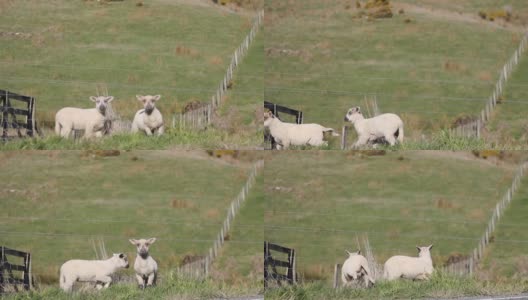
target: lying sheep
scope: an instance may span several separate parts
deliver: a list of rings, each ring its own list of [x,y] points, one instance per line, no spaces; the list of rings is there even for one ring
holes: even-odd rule
[[[344,118],[345,121],[350,121],[353,125],[358,135],[358,139],[354,146],[356,147],[364,145],[368,143],[373,143],[383,137],[392,147],[397,141],[402,144],[404,136],[403,122],[399,116],[390,113],[382,114],[372,118],[365,119],[360,110],[360,107],[354,107],[349,109]]]
[[[149,246],[153,244],[156,240],[156,238],[152,238],[148,239],[141,239],[137,240],[133,239],[128,240],[137,247],[137,256],[134,264],[134,268],[136,272],[136,278],[138,282],[139,287],[143,289],[147,286],[155,285],[157,274],[158,267],[156,262],[149,254]]]
[[[366,258],[362,256],[359,250],[356,252],[352,252],[346,251],[349,255],[348,259],[344,262],[341,271],[341,276],[344,286],[350,285],[354,281],[359,280],[363,278],[367,289],[371,283],[373,286],[375,282],[371,275]]]
[[[419,251],[418,257],[400,256],[393,256],[387,260],[384,266],[384,278],[390,281],[400,278],[404,278],[416,280],[427,280],[434,270],[430,252],[433,246],[433,245],[426,247],[416,247]]]
[[[339,136],[339,134],[333,132],[333,129],[324,127],[318,124],[296,124],[283,122],[276,117],[271,112],[267,111],[264,114],[264,127],[269,129],[271,135],[277,144],[277,150],[286,149],[291,145],[303,145],[320,146],[328,144],[323,140],[325,132],[332,132],[332,135]]]
[[[91,96],[90,100],[96,103],[96,108],[86,109],[68,107],[62,108],[56,113],[55,120],[55,130],[56,134],[67,139],[73,130],[85,130],[84,138],[89,138],[95,135],[97,137],[101,137],[105,129],[106,113],[107,105],[115,98],[111,96]]]
[[[60,288],[66,292],[72,291],[73,284],[78,281],[81,282],[96,282],[97,289],[106,288],[109,286],[112,280],[111,275],[121,268],[128,268],[129,266],[128,260],[126,255],[122,253],[114,254],[111,258],[104,260],[69,260],[62,265],[60,269]]]
[[[131,131],[134,133],[140,130],[145,132],[149,137],[156,132],[158,136],[163,134],[164,130],[164,125],[162,116],[159,110],[155,106],[155,102],[159,100],[162,96],[158,95],[153,96],[149,95],[141,96],[143,95],[135,95],[138,101],[142,102],[144,108],[137,111],[134,118]]]

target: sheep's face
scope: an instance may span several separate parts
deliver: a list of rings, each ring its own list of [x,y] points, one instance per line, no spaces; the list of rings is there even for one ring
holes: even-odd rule
[[[106,111],[108,104],[115,98],[111,96],[91,96],[90,99],[92,101],[96,104],[96,108],[100,113],[104,115]]]
[[[143,95],[136,95],[137,100],[141,102],[143,105],[145,112],[149,115],[153,112],[155,108],[155,104],[161,97],[161,95],[157,95],[153,96],[149,95],[141,96]]]
[[[136,246],[137,250],[137,252],[141,257],[145,257],[148,256],[150,244],[151,246],[156,240],[156,238],[151,238],[149,239],[141,239],[137,240],[135,239],[131,239],[129,240],[132,244]]]
[[[269,127],[271,123],[275,117],[271,111],[265,111],[264,114],[264,127]]]
[[[361,112],[360,107],[353,107],[351,108],[350,108],[344,118],[344,121],[348,121],[353,123],[357,120],[363,118],[363,116]]]
[[[129,263],[126,254],[120,253],[116,254],[113,254],[113,257],[116,262],[117,262],[117,266],[121,268],[129,268]]]
[[[432,249],[433,245],[431,244],[430,246],[422,247],[415,247],[417,248],[419,252],[418,256],[420,257],[427,256],[425,257],[429,256],[430,258],[430,250]]]

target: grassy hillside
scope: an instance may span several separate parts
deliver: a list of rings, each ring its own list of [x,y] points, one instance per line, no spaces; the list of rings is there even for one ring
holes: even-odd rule
[[[104,239],[108,252],[124,252],[134,256],[135,250],[127,239],[131,238],[156,236],[158,240],[152,248],[152,255],[158,259],[162,276],[179,265],[185,257],[204,254],[211,245],[224,219],[226,208],[239,191],[249,172],[249,164],[235,161],[229,163],[223,160],[210,158],[203,152],[138,151],[122,152],[118,157],[101,157],[81,151],[48,152],[44,151],[30,152],[0,152],[0,169],[5,170],[0,175],[0,201],[4,204],[0,216],[1,231],[0,244],[16,249],[31,252],[33,256],[33,271],[44,283],[56,280],[58,268],[64,261],[74,258],[91,259],[95,257],[92,240]]]
[[[271,1],[266,21],[266,100],[303,110],[306,123],[315,122],[339,129],[343,124],[343,117],[349,107],[363,104],[364,96],[376,98],[381,112],[393,112],[401,115],[406,125],[406,136],[417,139],[443,128],[453,126],[457,119],[478,113],[491,93],[499,70],[518,44],[520,34],[517,29],[503,28],[489,22],[467,22],[452,16],[459,14],[454,11],[446,17],[438,17],[434,12],[409,10],[400,15],[397,9],[393,9],[394,17],[386,19],[369,19],[358,17],[359,11],[347,1]],[[485,47],[492,42],[493,47]]]
[[[88,97],[96,93],[96,84],[101,83],[107,85],[110,94],[116,97],[114,107],[124,118],[131,119],[140,105],[135,98],[135,94],[162,94],[159,106],[167,119],[190,99],[205,100],[210,99],[228,64],[232,53],[250,28],[250,18],[218,9],[213,4],[204,6],[159,0],[144,2],[143,6],[137,6],[135,1],[110,2],[53,0],[49,1],[11,1],[1,7],[3,17],[0,26],[2,32],[18,32],[29,35],[26,39],[2,34],[3,50],[0,56],[0,63],[5,71],[3,75],[4,89],[37,97],[38,119],[42,121],[50,121],[58,109],[65,106],[93,107]]]
[[[416,255],[415,245],[435,244],[432,254],[436,267],[442,266],[450,259],[468,254],[477,244],[493,208],[511,182],[514,163],[492,159],[477,159],[471,153],[459,152],[406,151],[378,156],[368,156],[364,153],[354,152],[342,152],[278,153],[266,163],[264,175],[267,179],[265,193],[268,203],[265,214],[265,240],[296,248],[298,271],[308,280],[328,280],[332,277],[334,264],[346,259],[344,249],[353,250],[357,247],[356,238],[367,235],[377,261],[381,263],[394,254]],[[523,155],[518,153],[508,153],[505,157]]]
[[[525,177],[521,182],[521,186],[511,202],[511,206],[506,210],[504,215],[498,223],[497,229],[494,234],[494,240],[486,251],[478,276],[492,280],[497,280],[512,279],[517,280],[525,278],[527,273],[528,259],[528,246],[525,217],[528,211],[528,181]]]

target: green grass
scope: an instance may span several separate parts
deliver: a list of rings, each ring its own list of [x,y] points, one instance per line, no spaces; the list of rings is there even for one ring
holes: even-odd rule
[[[112,103],[115,111],[124,119],[131,120],[141,105],[135,98],[135,94],[161,94],[162,98],[157,104],[167,123],[171,123],[173,114],[178,112],[191,100],[209,102],[224,75],[234,50],[239,46],[252,25],[252,12],[229,13],[213,3],[202,5],[161,0],[148,1],[142,6],[136,6],[136,1],[120,1],[112,2],[55,0],[51,1],[12,1],[0,7],[3,17],[0,21],[0,31],[30,33],[31,37],[26,39],[2,35],[3,50],[0,54],[0,65],[4,68],[2,89],[36,97],[37,121],[44,127],[51,127],[57,110],[66,106],[88,108],[94,106],[89,97],[97,93],[97,87],[106,86],[115,99]],[[241,106],[240,111],[229,115],[235,124],[241,118],[247,126],[254,114],[247,115],[248,107],[260,105],[262,92],[258,90],[261,85],[253,81],[246,83],[244,91],[240,91],[246,98],[233,104]],[[223,128],[218,130],[228,132],[235,139],[252,139],[256,130],[255,125],[251,127],[236,127],[237,132],[230,132]],[[262,57],[254,54],[248,60],[259,61]],[[254,147],[262,142],[259,138],[258,143],[252,141]],[[173,139],[172,143],[179,143],[179,139]],[[245,69],[252,73],[251,66]]]
[[[528,212],[528,181],[525,177],[521,182],[521,186],[514,196],[510,206],[508,207],[498,223],[497,228],[493,235],[495,239],[486,250],[484,259],[479,274],[480,276],[499,281],[507,279],[517,279],[524,278],[528,272],[528,247],[525,217]]]
[[[75,292],[72,294],[68,294],[56,287],[44,287],[38,290],[29,292],[23,292],[2,297],[2,299],[18,300],[27,299],[107,299],[175,299],[214,299],[244,295],[253,295],[251,290],[246,289],[242,287],[227,285],[220,282],[210,280],[202,281],[198,281],[185,278],[179,278],[170,274],[169,279],[153,288],[149,288],[143,291],[137,288],[136,284],[125,284],[119,283],[112,285],[107,290],[88,292]]]
[[[327,284],[319,282],[296,286],[272,289],[266,292],[265,299],[295,299],[299,300],[310,299],[326,299],[330,300],[351,299],[404,299],[437,298],[445,299],[454,297],[482,295],[502,295],[519,294],[528,290],[528,283],[526,280],[499,284],[491,282],[481,282],[465,277],[458,277],[436,272],[430,281],[422,282],[416,282],[403,280],[390,282],[378,282],[373,288],[367,289],[362,288],[358,289],[349,289],[345,288],[333,289]]]
[[[159,239],[152,248],[152,255],[159,260],[160,270],[164,274],[178,266],[186,255],[204,255],[211,245],[225,217],[227,208],[245,182],[249,172],[249,164],[241,162],[230,164],[223,160],[211,158],[203,151],[126,151],[115,157],[99,157],[83,151],[17,151],[0,153],[0,169],[10,171],[0,173],[0,180],[3,184],[0,190],[0,202],[4,203],[0,214],[1,232],[0,244],[33,254],[33,273],[44,283],[56,281],[60,264],[71,258],[93,259],[95,255],[91,239],[103,238],[108,252],[124,252],[134,257],[135,250],[127,239],[154,236]]]
[[[37,97],[38,119],[51,120],[45,113],[53,114],[60,108],[66,106],[92,107],[88,97],[96,93],[96,83],[107,83],[110,93],[116,97],[115,106],[127,110],[121,115],[131,119],[140,105],[135,98],[135,94],[150,93],[162,94],[159,106],[167,116],[191,98],[209,99],[225,71],[232,53],[250,28],[250,19],[236,14],[226,14],[215,8],[181,4],[172,4],[168,1],[157,0],[146,3],[141,7],[137,7],[134,1],[114,2],[103,6],[94,1],[76,1],[54,0],[50,1],[17,1],[8,6],[0,23],[1,30],[33,33],[32,40],[12,39],[4,43],[4,48],[0,57],[0,62],[6,66],[4,75],[7,85],[2,88]]]
[[[0,150],[69,150],[94,149],[151,150],[170,149],[176,148],[187,149],[223,149],[227,148],[236,149],[254,149],[262,143],[262,134],[257,132],[253,132],[249,134],[233,135],[226,131],[212,127],[203,131],[172,129],[168,129],[161,137],[155,136],[150,137],[143,134],[118,134],[97,139],[83,140],[64,139],[57,136],[50,132],[42,137],[17,139],[13,139],[7,142],[0,142]]]
[[[451,127],[457,118],[479,113],[493,89],[493,85],[498,76],[498,71],[517,47],[519,34],[495,27],[430,17],[426,15],[412,14],[396,15],[392,18],[372,21],[354,17],[354,9],[343,9],[347,1],[270,1],[272,7],[267,15],[270,21],[266,23],[266,85],[265,96],[267,100],[304,111],[305,123],[320,123],[327,127],[340,128],[343,124],[343,117],[349,107],[363,104],[363,97],[367,94],[372,97],[376,96],[381,112],[392,112],[400,114],[405,123],[406,136],[411,139],[419,139],[423,133],[427,135],[443,128]],[[408,18],[412,19],[411,24],[403,21]],[[483,47],[492,42],[495,47]],[[479,52],[478,58],[473,54]]]
[[[262,242],[264,240],[263,227],[263,213],[265,209],[266,203],[264,196],[264,179],[260,176],[251,191],[247,200],[236,217],[229,235],[229,240],[225,242],[224,246],[218,258],[213,264],[211,274],[213,278],[217,278],[238,286],[243,286],[250,285],[256,287],[255,294],[261,291],[263,286],[263,265]],[[239,241],[257,241],[252,243],[244,244],[236,243]]]
[[[459,254],[466,255],[476,246],[496,203],[503,195],[511,181],[515,165],[505,162],[495,164],[475,157],[470,152],[440,152],[418,151],[389,152],[381,156],[369,156],[364,152],[353,151],[339,152],[330,151],[299,153],[294,151],[277,153],[267,161],[265,170],[267,203],[265,215],[265,237],[267,241],[274,242],[296,249],[298,270],[301,276],[308,280],[331,280],[334,264],[343,262],[345,258],[345,249],[352,250],[356,249],[356,238],[367,234],[378,262],[382,263],[389,257],[396,254],[416,255],[415,245],[435,244],[432,254],[436,267],[444,265],[450,256]],[[509,152],[506,157],[524,154]]]

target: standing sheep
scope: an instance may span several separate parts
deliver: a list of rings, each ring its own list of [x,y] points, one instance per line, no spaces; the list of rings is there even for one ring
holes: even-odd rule
[[[342,267],[341,274],[342,281],[345,286],[350,285],[352,282],[363,278],[366,286],[368,288],[370,284],[374,285],[375,283],[374,279],[370,275],[371,273],[369,268],[368,263],[365,257],[361,255],[359,250],[356,252],[352,252],[346,251],[349,255],[348,259],[344,262]]]
[[[339,134],[333,132],[333,129],[324,127],[318,124],[296,124],[283,122],[273,115],[271,112],[264,112],[264,127],[269,128],[270,133],[277,144],[277,149],[286,149],[291,145],[302,145],[321,146],[327,144],[324,140],[324,132],[332,132],[332,135],[339,136]]]
[[[354,107],[349,109],[344,118],[344,120],[352,123],[358,135],[358,139],[354,146],[356,147],[364,145],[370,142],[373,142],[383,137],[392,147],[397,141],[402,144],[404,136],[403,122],[399,116],[390,113],[382,114],[372,118],[365,119],[361,112],[360,107]]]
[[[137,256],[134,264],[134,268],[136,272],[136,278],[138,282],[139,287],[143,289],[150,286],[155,285],[157,274],[158,267],[156,262],[149,254],[149,246],[153,244],[156,240],[156,238],[151,238],[149,239],[130,239],[129,242],[136,246],[137,250]]]
[[[138,101],[142,102],[144,108],[137,111],[134,118],[131,131],[134,133],[138,132],[140,130],[145,132],[149,136],[155,133],[159,136],[163,134],[164,130],[164,125],[162,116],[159,110],[155,107],[155,103],[162,97],[159,95],[152,96],[150,95],[141,96],[143,95],[135,95]]]
[[[97,283],[96,287],[99,289],[108,287],[112,281],[111,275],[121,268],[128,268],[129,266],[128,260],[126,255],[122,253],[114,254],[111,258],[104,260],[69,260],[62,265],[60,269],[60,288],[66,292],[72,292],[73,284],[78,281],[83,282],[95,282]]]
[[[418,257],[400,256],[393,256],[386,261],[384,267],[384,278],[390,281],[401,278],[417,280],[427,280],[434,270],[430,252],[433,246],[433,245],[425,247],[416,247],[419,252]]]
[[[62,108],[56,113],[55,120],[55,130],[56,134],[67,139],[73,130],[85,130],[84,138],[89,138],[95,135],[97,137],[101,137],[105,129],[106,111],[108,104],[115,98],[111,96],[91,96],[90,100],[96,103],[96,107],[91,109],[85,109],[69,107]]]

